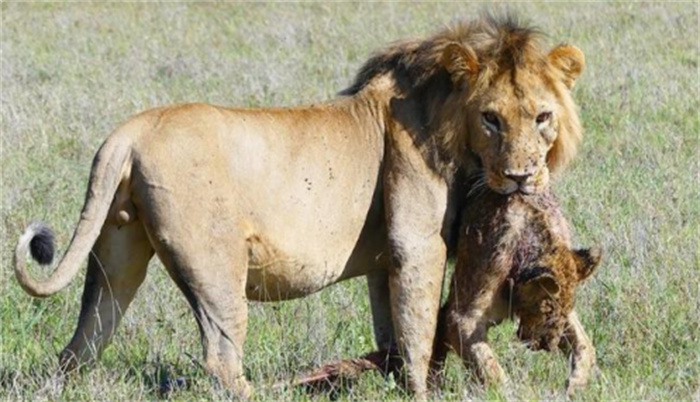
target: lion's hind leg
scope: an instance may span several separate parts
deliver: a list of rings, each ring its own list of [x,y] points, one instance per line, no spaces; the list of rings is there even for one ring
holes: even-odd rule
[[[148,263],[153,255],[153,250],[141,222],[137,221],[119,227],[108,223],[103,227],[90,255],[78,325],[72,339],[59,356],[61,368],[68,371],[97,358],[109,342],[145,277]]]
[[[247,324],[247,302],[244,291],[245,272],[242,277],[231,277],[229,281],[218,282],[215,277],[203,278],[210,280],[203,287],[193,291],[195,298],[189,297],[201,334],[206,369],[220,379],[223,386],[231,390],[239,397],[247,398],[251,396],[251,389],[244,375],[243,366],[243,346],[245,339]],[[233,286],[234,281],[242,282],[242,286]]]
[[[236,214],[223,214],[215,223],[201,218],[197,223],[186,226],[163,222],[158,233],[152,234],[151,238],[163,240],[155,245],[159,257],[167,268],[168,272],[185,296],[192,309],[200,332],[203,349],[205,368],[220,380],[221,384],[232,391],[238,396],[246,398],[251,395],[251,390],[243,372],[243,348],[247,325],[247,302],[245,288],[247,277],[247,252],[243,236],[231,219],[225,218]],[[212,231],[211,227],[218,227],[217,231]]]

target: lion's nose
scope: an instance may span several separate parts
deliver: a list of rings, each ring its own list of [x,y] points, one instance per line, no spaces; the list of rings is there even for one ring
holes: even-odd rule
[[[509,179],[514,181],[519,184],[524,182],[533,175],[534,171],[528,170],[515,170],[507,169],[503,171],[503,175]]]

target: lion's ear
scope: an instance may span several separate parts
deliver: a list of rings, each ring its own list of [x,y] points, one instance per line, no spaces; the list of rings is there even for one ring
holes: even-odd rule
[[[583,281],[595,273],[602,257],[602,250],[597,247],[591,247],[593,248],[575,250],[574,254],[577,267],[579,281]]]
[[[515,287],[518,297],[524,300],[539,300],[549,296],[550,297],[558,295],[560,287],[554,275],[548,270],[540,268],[533,268],[522,273],[516,280]]]
[[[450,74],[454,83],[459,83],[465,80],[470,83],[477,75],[479,70],[478,59],[475,53],[469,46],[455,42],[447,44],[443,52],[441,63]]]
[[[585,65],[585,57],[582,51],[577,47],[570,45],[560,45],[551,50],[547,56],[550,63],[562,73],[564,84],[570,89],[574,87],[576,79],[579,77],[583,70]]]

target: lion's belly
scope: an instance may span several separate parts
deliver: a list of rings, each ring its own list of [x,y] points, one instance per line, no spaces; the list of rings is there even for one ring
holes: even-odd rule
[[[376,245],[381,242],[376,240],[378,230],[371,230],[377,226],[377,205],[373,208],[373,192],[353,189],[360,199],[339,206],[332,196],[343,197],[331,188],[325,188],[330,195],[316,196],[309,194],[305,201],[291,205],[276,204],[273,200],[260,201],[255,209],[248,213],[252,218],[246,226],[246,242],[248,262],[248,276],[246,290],[248,298],[254,300],[284,300],[308,295],[342,279],[363,274],[373,268],[365,256],[372,254]],[[287,199],[285,191],[281,191],[282,199]],[[366,226],[372,229],[362,231]]]
[[[262,240],[257,235],[247,240],[249,258],[246,291],[247,298],[251,300],[264,301],[273,301],[286,300],[301,297],[315,292],[335,282],[341,277],[343,270],[343,261],[327,261],[320,263],[313,258],[296,258],[278,251]]]
[[[273,231],[270,237],[256,233],[246,236],[246,245],[248,253],[248,270],[246,292],[248,299],[260,301],[276,301],[296,298],[308,295],[339,281],[361,275],[385,266],[386,229],[383,225],[382,204],[377,200],[379,191],[375,195],[375,203],[365,205],[368,209],[354,219],[345,219],[345,222],[336,221],[340,227],[328,230],[322,225],[312,225],[301,228],[296,236],[291,235],[279,236],[281,231]],[[315,219],[316,224],[323,223],[324,219]],[[368,195],[367,202],[373,198]]]

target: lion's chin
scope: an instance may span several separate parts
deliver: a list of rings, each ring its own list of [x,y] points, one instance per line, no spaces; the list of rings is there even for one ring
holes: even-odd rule
[[[494,188],[493,190],[500,194],[505,195],[509,195],[514,193],[518,191],[518,187],[516,186],[511,188],[510,185],[509,187],[501,188]]]
[[[502,183],[494,185],[488,185],[491,189],[499,194],[506,195],[512,194],[516,192],[521,192],[522,188],[518,184],[514,182],[508,183]],[[530,193],[525,193],[528,194]]]
[[[497,180],[487,179],[487,186],[493,191],[500,194],[504,195],[508,195],[518,191],[519,187],[518,184],[513,181],[507,180],[495,181]]]
[[[530,184],[526,183],[519,186],[518,191],[523,194],[530,195],[535,194],[539,194],[547,191],[549,186],[548,183],[542,183],[536,184],[534,183]]]
[[[538,192],[539,192],[537,186],[524,184],[524,185],[519,186],[518,190],[519,192],[527,195],[534,194]]]

